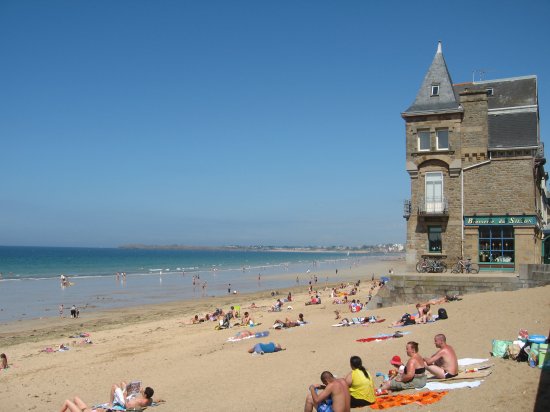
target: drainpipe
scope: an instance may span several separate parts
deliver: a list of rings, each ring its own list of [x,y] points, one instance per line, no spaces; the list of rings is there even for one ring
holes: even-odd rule
[[[487,164],[491,162],[491,154],[489,151],[489,160],[478,163],[462,168],[461,175],[461,257],[464,258],[464,201],[464,171],[468,170]]]

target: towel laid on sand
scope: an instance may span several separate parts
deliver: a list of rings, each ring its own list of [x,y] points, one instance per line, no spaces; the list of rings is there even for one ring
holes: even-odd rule
[[[393,395],[378,397],[374,404],[370,405],[371,409],[381,410],[413,403],[417,403],[421,405],[427,405],[435,403],[441,400],[441,398],[447,394],[447,391],[439,392],[428,391],[419,393],[407,395]]]
[[[469,387],[467,388],[474,388],[480,386],[482,381],[476,380],[477,381],[456,382],[452,383],[434,382],[428,382],[425,387],[419,390],[426,389],[434,391],[457,389]]]
[[[475,364],[483,363],[488,361],[488,359],[484,359],[468,358],[460,358],[462,359],[458,359],[458,366],[467,366]]]

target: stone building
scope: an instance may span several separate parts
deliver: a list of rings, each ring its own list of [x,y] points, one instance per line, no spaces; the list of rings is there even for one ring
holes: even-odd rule
[[[411,198],[405,202],[404,214],[407,221],[407,263],[410,270],[423,255],[444,259],[449,267],[460,257],[464,256],[479,264],[481,270],[517,270],[520,263],[542,263],[542,240],[548,214],[544,150],[539,131],[539,113],[536,76],[528,76],[457,84],[453,84],[439,42],[437,51],[414,102],[402,115],[406,128],[406,167],[411,183]]]

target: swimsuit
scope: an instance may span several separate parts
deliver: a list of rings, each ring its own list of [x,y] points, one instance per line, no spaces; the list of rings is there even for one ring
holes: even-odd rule
[[[444,379],[449,379],[457,376],[459,374],[452,374],[448,372],[445,371]]]

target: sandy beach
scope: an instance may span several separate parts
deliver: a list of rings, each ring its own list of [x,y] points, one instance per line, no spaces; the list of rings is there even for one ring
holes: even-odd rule
[[[154,411],[204,411],[221,409],[229,411],[302,411],[308,385],[319,382],[319,374],[326,369],[341,377],[349,373],[349,356],[358,355],[372,374],[378,371],[387,373],[391,357],[396,354],[405,359],[405,343],[410,340],[419,342],[421,356],[429,356],[435,352],[433,335],[443,332],[460,357],[489,358],[494,370],[478,388],[453,390],[439,402],[423,409],[433,411],[459,411],[477,408],[496,410],[533,410],[541,373],[540,369],[508,360],[490,358],[491,339],[514,339],[521,327],[532,333],[547,335],[550,325],[550,286],[509,292],[494,292],[465,296],[463,301],[444,303],[449,320],[405,328],[411,333],[402,338],[361,344],[356,339],[396,331],[388,328],[389,322],[414,309],[413,305],[384,308],[360,313],[388,319],[384,322],[368,326],[334,327],[334,309],[342,310],[343,316],[351,316],[346,306],[332,304],[327,291],[322,291],[323,304],[304,306],[309,299],[306,286],[293,288],[292,310],[285,309],[282,313],[271,313],[266,310],[275,300],[268,291],[245,295],[201,299],[83,314],[81,319],[59,318],[14,322],[3,326],[0,335],[0,352],[5,352],[12,367],[0,373],[0,384],[3,389],[2,410],[56,411],[66,399],[78,394],[90,405],[107,401],[111,384],[123,380],[139,380],[155,389],[155,399],[165,400]],[[252,330],[271,332],[268,338],[227,342],[227,338],[246,328],[236,327],[226,330],[215,330],[212,322],[193,325],[182,325],[195,314],[239,304],[244,308],[253,302],[262,308],[249,310],[256,321],[263,323]],[[403,269],[403,261],[379,261],[368,265],[341,271],[342,281],[361,280],[358,298],[366,302],[372,273],[383,274],[392,268],[397,272]],[[279,343],[288,350],[256,357],[246,353],[257,341]],[[303,312],[308,325],[284,330],[269,329],[275,319],[286,316],[295,319]],[[77,332],[89,332],[92,345],[75,345],[69,336]],[[71,349],[66,352],[44,353],[41,349],[67,342]],[[408,405],[395,410],[417,410],[419,405]],[[319,286],[325,287],[320,277]]]

